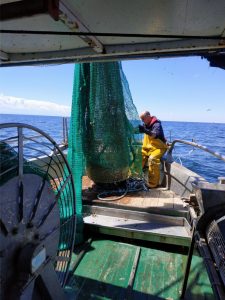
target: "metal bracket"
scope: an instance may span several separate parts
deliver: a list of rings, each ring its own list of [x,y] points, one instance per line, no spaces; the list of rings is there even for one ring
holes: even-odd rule
[[[9,60],[9,58],[8,54],[3,51],[0,50],[0,60],[4,60],[5,61]]]
[[[71,9],[65,0],[61,0],[59,3],[59,11],[60,11],[59,15],[59,19],[72,31],[90,32],[90,31],[86,25],[81,21],[80,17],[77,16],[77,12],[76,14],[74,14],[74,10]],[[80,38],[87,44],[96,52],[98,53],[102,53],[104,52],[104,48],[100,41],[95,37],[90,35],[86,36],[79,35]]]

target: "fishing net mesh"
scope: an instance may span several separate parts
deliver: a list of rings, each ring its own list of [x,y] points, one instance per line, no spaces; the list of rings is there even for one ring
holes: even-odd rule
[[[82,219],[82,203],[81,199],[82,187],[82,177],[85,173],[96,183],[111,183],[123,181],[130,177],[139,176],[141,173],[141,135],[135,133],[135,128],[138,124],[138,113],[131,96],[128,83],[122,69],[121,62],[108,62],[104,63],[87,63],[75,65],[72,104],[69,139],[68,160],[73,173],[75,184],[78,221]]]

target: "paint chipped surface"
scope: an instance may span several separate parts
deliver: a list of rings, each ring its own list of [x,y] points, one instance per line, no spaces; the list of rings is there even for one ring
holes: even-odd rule
[[[127,289],[137,248],[135,245],[118,242],[110,240],[94,240],[75,271],[69,283],[75,294],[76,299],[124,299],[175,300],[179,300],[186,260],[186,255],[161,250],[142,247],[136,270],[133,284],[131,290]],[[201,257],[194,256],[192,264],[187,295],[189,300],[213,300],[214,298],[206,272]]]

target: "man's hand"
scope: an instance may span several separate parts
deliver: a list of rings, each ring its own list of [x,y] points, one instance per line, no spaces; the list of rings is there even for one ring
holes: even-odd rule
[[[140,125],[139,126],[139,131],[140,133],[144,133],[146,128],[144,127],[146,126]]]
[[[139,131],[140,133],[144,133],[154,138],[156,137],[156,134],[149,129],[145,127],[147,126],[144,125],[139,125]]]

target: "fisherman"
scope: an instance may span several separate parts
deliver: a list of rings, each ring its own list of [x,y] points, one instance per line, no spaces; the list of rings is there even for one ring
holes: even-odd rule
[[[145,111],[139,115],[144,124],[139,126],[139,132],[144,134],[142,149],[142,167],[144,172],[148,167],[146,185],[151,188],[157,187],[159,185],[160,175],[160,160],[163,155],[167,149],[166,141],[161,123],[156,117],[151,115],[149,111]]]

